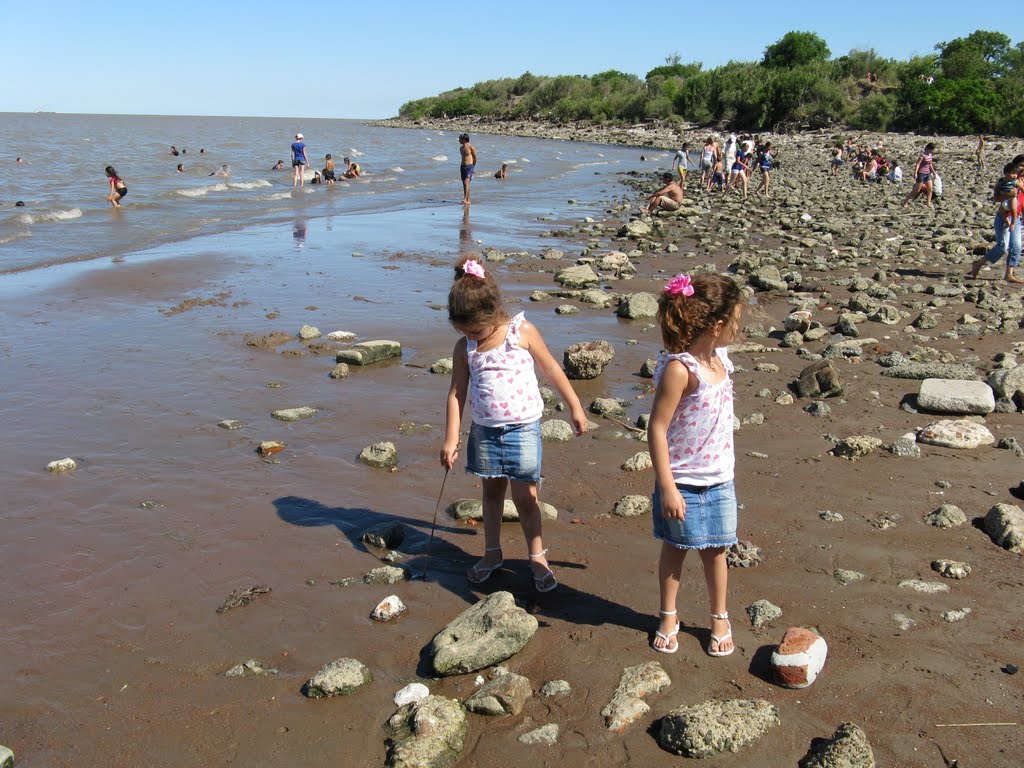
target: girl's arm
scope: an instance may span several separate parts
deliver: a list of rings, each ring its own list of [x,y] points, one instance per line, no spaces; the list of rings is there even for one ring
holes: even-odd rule
[[[681,520],[685,518],[685,503],[675,484],[672,474],[667,437],[667,430],[681,399],[695,390],[698,384],[687,368],[680,362],[672,361],[665,368],[657,386],[648,427],[648,445],[654,468],[658,487],[661,493],[662,506],[661,513],[667,518],[673,518]]]
[[[465,403],[469,380],[469,371],[466,347],[466,341],[464,337],[456,343],[453,354],[453,368],[450,387],[446,401],[446,431],[444,443],[440,455],[440,461],[446,470],[451,470],[459,454],[459,441],[463,408]]]
[[[588,421],[586,415],[576,394],[562,368],[551,355],[538,330],[530,323],[524,320],[520,326],[521,344],[529,351],[541,373],[556,390],[563,401],[570,409],[571,419],[577,436],[586,433]]]

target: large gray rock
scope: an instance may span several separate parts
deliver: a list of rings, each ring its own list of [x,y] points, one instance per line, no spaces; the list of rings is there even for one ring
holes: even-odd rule
[[[1024,393],[1024,365],[1018,365],[1012,368],[993,371],[988,378],[988,382],[998,398],[1013,398],[1019,393]]]
[[[879,449],[883,444],[882,440],[873,436],[852,436],[837,441],[830,453],[835,456],[842,457],[855,461],[868,455]]]
[[[13,768],[15,757],[14,753],[10,748],[0,745],[0,768]]]
[[[499,590],[465,611],[434,637],[430,647],[434,672],[442,676],[468,673],[496,664],[509,658],[523,648],[539,627],[537,619],[516,605],[512,594]]]
[[[372,340],[356,344],[350,349],[338,352],[336,356],[336,362],[364,366],[380,362],[388,359],[401,357],[402,350],[400,342],[388,340]]]
[[[962,510],[954,504],[946,503],[924,516],[924,522],[930,525],[940,528],[945,529],[957,527],[964,525],[967,521],[966,516]]]
[[[602,373],[615,354],[614,347],[608,342],[604,340],[597,340],[589,342],[576,343],[565,350],[563,360],[566,374],[569,379],[582,380],[594,379]]]
[[[778,709],[770,703],[762,700],[733,699],[729,700],[713,700],[698,705],[677,707],[662,718],[658,735],[658,742],[662,748],[674,754],[697,758],[706,758],[725,751],[736,752],[758,740],[769,728],[779,724]]]
[[[781,617],[783,612],[781,608],[765,599],[761,599],[756,601],[747,607],[746,611],[754,628],[761,628]]]
[[[559,733],[559,725],[556,723],[550,723],[518,736],[518,741],[526,745],[542,745],[549,746],[554,745],[557,741]]]
[[[600,283],[600,278],[588,264],[569,267],[560,271],[555,275],[554,280],[566,288],[584,288],[596,285]]]
[[[396,446],[389,441],[374,444],[363,449],[358,456],[358,460],[363,463],[377,468],[388,469],[396,466],[398,462],[398,455]]]
[[[629,275],[635,274],[637,270],[625,253],[618,251],[612,251],[599,258],[596,263],[598,269],[605,272],[613,272],[616,276]]]
[[[990,509],[984,520],[985,530],[996,544],[1017,554],[1024,554],[1024,513],[1018,506],[1006,504],[997,504]]]
[[[542,422],[540,431],[542,440],[554,442],[568,442],[576,435],[573,426],[564,420],[557,419],[553,419]]]
[[[658,692],[671,685],[671,679],[658,662],[653,661],[624,669],[616,690],[609,704],[604,707],[601,713],[609,730],[620,733],[631,724],[648,713],[651,708],[642,700],[652,694]]]
[[[385,727],[387,749],[387,765],[393,768],[450,768],[454,766],[464,748],[467,723],[464,709],[457,700],[431,695],[419,702],[402,706],[388,721]]]
[[[652,511],[652,500],[650,496],[634,494],[621,497],[615,504],[612,511],[613,515],[621,517],[633,517],[650,515]]]
[[[876,764],[871,746],[863,730],[852,722],[844,722],[837,729],[831,738],[814,746],[799,763],[799,768],[875,768]]]
[[[511,714],[515,715],[521,712],[526,701],[533,693],[531,684],[528,678],[514,673],[507,673],[498,676],[473,693],[465,702],[465,706],[468,711],[483,715],[496,716]]]
[[[991,432],[983,425],[967,420],[944,420],[925,427],[918,435],[918,441],[925,444],[956,449],[973,449],[981,446],[994,444],[995,439]]]
[[[656,317],[658,310],[658,299],[652,294],[644,292],[639,292],[624,297],[620,302],[617,312],[617,316],[629,319],[646,318]]]
[[[616,234],[620,237],[628,237],[632,239],[638,239],[650,236],[652,232],[652,226],[646,222],[639,220],[633,220],[622,226]]]
[[[820,360],[802,370],[795,384],[795,388],[799,397],[832,397],[842,395],[843,389],[839,373],[831,360]]]
[[[918,407],[924,410],[940,413],[986,415],[995,409],[995,400],[992,388],[984,382],[975,381],[940,379],[929,378],[922,381],[917,400]]]
[[[367,667],[356,659],[348,658],[340,658],[326,665],[306,682],[302,690],[303,695],[312,698],[330,697],[350,694],[373,681],[373,675]]]
[[[922,380],[931,378],[974,381],[978,379],[976,371],[972,365],[966,364],[952,364],[928,362],[904,362],[882,370],[882,375],[887,377],[916,380]]]
[[[458,520],[470,520],[483,521],[483,506],[481,499],[466,499],[458,500],[449,505],[446,510],[451,517]],[[502,522],[519,522],[519,515],[514,503],[511,499],[506,499],[503,505]],[[546,502],[539,502],[542,518],[546,520],[557,520],[558,512],[556,508]]]

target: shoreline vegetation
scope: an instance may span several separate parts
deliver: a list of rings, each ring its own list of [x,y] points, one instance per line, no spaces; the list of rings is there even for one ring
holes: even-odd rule
[[[615,125],[660,121],[680,128],[687,123],[714,128],[756,132],[816,129],[886,132],[891,131],[955,135],[982,134],[1024,136],[1024,41],[1015,44],[1002,32],[978,30],[969,35],[935,45],[936,52],[904,61],[880,57],[873,49],[852,51],[834,59],[825,41],[813,32],[792,31],[767,47],[760,62],[732,62],[706,71],[700,62],[682,63],[676,53],[642,77],[612,69],[591,76],[575,75],[540,76],[527,72],[518,77],[486,81],[402,104],[398,118],[413,122],[475,117],[487,120]]]

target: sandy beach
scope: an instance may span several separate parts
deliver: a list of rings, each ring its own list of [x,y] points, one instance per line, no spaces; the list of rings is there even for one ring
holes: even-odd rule
[[[657,723],[670,708],[720,698],[764,699],[778,708],[780,722],[752,746],[708,760],[710,766],[790,767],[846,720],[864,729],[880,766],[994,768],[1019,765],[1022,726],[938,725],[1019,722],[1024,693],[1016,668],[1023,648],[1021,558],[992,542],[981,521],[995,504],[1019,504],[1022,458],[1011,448],[952,449],[920,444],[916,459],[888,450],[897,439],[948,417],[913,407],[921,381],[884,375],[896,352],[909,362],[969,365],[981,381],[1021,357],[1022,290],[1001,280],[1001,263],[970,282],[963,277],[992,234],[991,172],[974,170],[972,140],[870,134],[900,158],[908,179],[919,147],[933,139],[947,191],[934,209],[899,207],[908,186],[863,184],[827,174],[826,133],[771,137],[782,152],[771,199],[713,196],[689,186],[681,214],[639,218],[637,209],[671,159],[678,133],[577,132],[552,125],[529,135],[626,144],[646,154],[636,169],[609,172],[609,195],[535,224],[524,252],[508,248],[507,222],[488,218],[484,181],[467,218],[457,204],[393,211],[343,226],[327,217],[272,224],[166,244],[122,263],[92,262],[8,277],[4,285],[3,396],[6,513],[0,555],[8,573],[0,648],[0,742],[16,752],[19,766],[375,766],[387,760],[383,729],[399,687],[420,680],[436,695],[465,700],[477,674],[434,679],[423,651],[437,632],[481,597],[504,590],[541,623],[536,636],[504,665],[529,679],[535,692],[552,679],[570,683],[571,696],[529,698],[521,714],[493,719],[471,714],[459,766],[664,765],[681,760],[658,747]],[[574,342],[605,339],[616,355],[601,377],[572,383],[585,407],[599,396],[622,399],[626,413],[567,443],[546,443],[542,498],[560,512],[543,530],[561,586],[546,596],[534,592],[518,525],[503,527],[506,567],[479,589],[463,577],[482,549],[482,530],[445,514],[448,503],[480,495],[473,478],[454,470],[446,480],[428,580],[366,585],[361,577],[382,562],[358,537],[376,523],[395,521],[406,527],[398,564],[420,574],[444,472],[438,465],[448,378],[428,371],[457,340],[443,312],[453,263],[460,253],[481,253],[497,273],[512,311],[525,310],[557,358]],[[729,571],[736,654],[709,658],[706,594],[698,563],[685,564],[679,654],[652,652],[658,596],[650,516],[618,517],[612,510],[622,496],[651,493],[654,474],[620,467],[646,446],[630,426],[650,410],[651,386],[640,370],[661,348],[654,320],[616,317],[620,296],[659,291],[672,274],[703,269],[735,273],[757,296],[734,354],[739,538],[761,547],[762,563]],[[824,671],[809,690],[776,686],[768,659],[787,626],[816,626],[830,646]],[[673,683],[647,700],[651,710],[620,734],[609,732],[601,716],[626,666],[659,661]],[[401,358],[329,378],[337,353],[351,343],[296,338],[303,325],[403,343]],[[791,388],[852,312],[845,352],[833,359],[844,392],[832,398],[797,397]],[[375,681],[352,695],[313,701],[299,692],[310,675],[340,656],[368,665]],[[636,273],[597,270],[610,306],[598,307],[553,280],[562,269],[612,253],[625,252]],[[998,441],[1024,438],[1018,401],[979,419]],[[392,440],[400,453],[396,472],[375,469],[356,461],[364,446]],[[800,308],[825,329],[817,338],[785,339],[785,317]],[[399,595],[409,610],[395,623],[374,623],[369,612],[390,593]],[[829,452],[854,435],[878,438],[878,447],[855,462]],[[782,608],[781,618],[754,629],[744,609],[762,598]],[[967,523],[947,530],[923,518],[947,502],[962,509]],[[524,746],[517,737],[549,722],[561,728],[554,746]],[[249,605],[217,613],[229,593],[261,584],[271,588]],[[278,674],[238,679],[224,673],[246,659],[259,659]],[[1024,149],[1021,140],[992,140],[990,170]],[[941,558],[970,564],[967,579],[944,579],[931,568]],[[270,412],[302,405],[318,409],[311,418],[284,424]],[[69,456],[79,464],[70,474],[47,473],[47,462]],[[949,587],[932,595],[906,587],[908,579]],[[262,439],[288,444],[272,457],[255,453]],[[486,132],[480,125],[445,124],[445,131]],[[820,417],[803,410],[816,399],[829,407]],[[837,569],[862,575],[843,585]]]

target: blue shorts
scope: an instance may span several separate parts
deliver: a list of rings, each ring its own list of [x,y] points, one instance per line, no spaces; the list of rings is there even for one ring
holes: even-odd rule
[[[685,520],[667,519],[662,513],[660,492],[656,485],[652,500],[653,535],[672,546],[681,549],[699,549],[727,547],[737,543],[737,504],[733,480],[715,485],[703,487],[677,484],[686,506]]]
[[[475,164],[470,164],[466,165],[460,165],[460,175],[462,180],[471,180],[474,174],[475,168]]]
[[[931,173],[919,173],[917,176],[917,183],[928,183],[931,179]]]
[[[541,479],[542,445],[540,434],[540,420],[524,424],[513,424],[496,427],[487,427],[473,423],[469,434],[466,471],[479,477],[490,478],[506,477],[517,481],[538,483]]]

